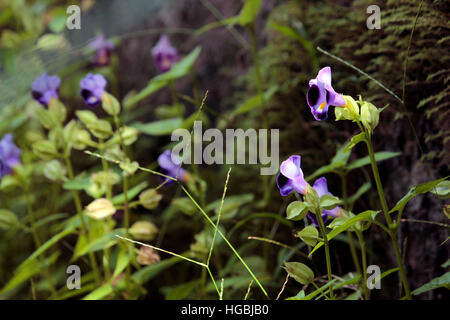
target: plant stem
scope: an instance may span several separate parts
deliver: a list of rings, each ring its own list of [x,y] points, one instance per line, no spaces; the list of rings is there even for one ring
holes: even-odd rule
[[[107,284],[108,283],[110,276],[110,265],[109,267],[110,252],[109,248],[105,248],[104,250],[103,248],[103,262],[104,276],[104,280]],[[111,200],[112,196],[112,185],[107,182],[107,188],[106,195],[108,200]],[[103,139],[99,139],[99,151],[102,156],[104,155],[105,150],[104,141]],[[107,161],[103,158],[101,158],[102,167],[104,172],[107,173],[109,172],[109,167]]]
[[[84,219],[82,206],[80,198],[77,190],[72,190],[72,192],[77,212],[79,216],[81,223],[81,228],[82,232],[86,237],[89,241],[89,233],[87,225]],[[99,286],[101,283],[101,279],[100,274],[95,256],[93,252],[89,252],[90,263],[94,273],[94,277],[97,285]],[[66,154],[64,157],[68,173],[69,179],[73,181],[74,177],[73,168],[70,159],[70,157]]]
[[[332,282],[331,260],[330,259],[329,244],[326,232],[325,227],[321,214],[322,214],[321,210],[316,210],[318,211],[317,218],[319,225],[320,230],[322,235],[325,248],[326,260],[328,278],[329,283],[331,280]],[[329,290],[329,294],[331,299],[334,299],[334,297],[332,285],[330,285]]]
[[[178,104],[179,102],[176,90],[175,85],[173,80],[170,80],[168,84],[169,86],[169,88],[171,92],[173,100],[173,104]]]
[[[27,187],[25,191],[26,193],[28,214],[30,218],[30,227],[32,235],[36,248],[37,250],[41,246],[41,242],[38,234],[35,227],[35,217],[34,212],[32,207],[32,203],[30,195],[30,191],[28,187]],[[46,267],[44,271],[43,272],[46,279],[49,285],[50,290],[53,296],[56,296],[57,294],[56,290],[49,272],[47,268]]]
[[[378,169],[375,158],[371,141],[371,134],[366,132],[366,137],[365,141],[367,146],[370,159],[371,165],[379,196],[382,207],[389,230],[389,234],[391,238],[393,247],[399,269],[399,271],[406,297],[409,301],[411,299],[411,295],[401,254],[398,246],[396,233],[398,229],[398,227],[393,226],[391,217],[390,217],[387,203],[381,182]]]
[[[126,237],[129,238],[130,218],[129,207],[128,194],[128,177],[125,172],[123,175],[123,183],[124,205],[124,224],[126,233]],[[115,115],[114,120],[116,128],[119,134],[121,148],[126,157],[126,151],[121,132],[121,128],[120,121],[117,115]],[[127,291],[131,293],[131,266],[129,262],[126,269],[126,283]],[[129,250],[131,261],[134,257],[134,250]],[[107,161],[102,158],[102,161]]]
[[[348,231],[346,231],[349,241],[349,245],[352,258],[354,264],[357,272],[361,275],[361,266],[360,266],[358,257],[356,249],[354,245],[352,232]],[[342,196],[343,194],[344,209],[348,211],[348,201],[347,186],[346,179],[347,175],[345,173],[341,173],[343,174],[340,174],[341,182]]]
[[[358,230],[356,232],[359,242],[361,246],[361,250],[363,274],[363,282],[364,280],[362,287],[364,294],[365,300],[369,300],[370,298],[370,292],[368,287],[367,286],[367,271],[366,250],[366,245],[364,237],[362,231]]]

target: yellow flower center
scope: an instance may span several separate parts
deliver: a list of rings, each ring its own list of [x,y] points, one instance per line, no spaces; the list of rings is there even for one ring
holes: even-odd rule
[[[318,110],[321,110],[319,111],[323,110],[324,106],[325,108],[326,103],[324,102],[319,106]]]

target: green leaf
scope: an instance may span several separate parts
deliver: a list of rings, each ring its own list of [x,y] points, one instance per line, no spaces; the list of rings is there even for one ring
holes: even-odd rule
[[[65,181],[67,180],[66,175],[66,168],[62,165],[60,161],[56,160],[52,160],[48,162],[47,162],[44,167],[43,169],[43,173],[45,177],[52,181]]]
[[[118,115],[120,112],[120,104],[116,98],[112,95],[106,92],[104,92],[102,96],[102,108],[110,115],[115,116],[113,115]]]
[[[170,119],[161,120],[144,124],[140,122],[136,122],[130,125],[135,128],[141,132],[149,135],[153,135],[157,136],[168,135],[172,133],[175,130],[182,127],[183,122],[183,118],[172,118]]]
[[[135,197],[143,190],[148,186],[148,182],[144,181],[145,182],[140,183],[127,191],[127,197],[128,201],[132,200]],[[120,205],[124,203],[125,199],[125,197],[123,193],[112,198],[111,201],[114,205]]]
[[[54,119],[61,124],[65,121],[66,117],[66,109],[64,105],[60,100],[56,99],[51,99],[48,107],[48,111],[50,115]]]
[[[179,197],[181,198],[176,198],[172,201],[172,205],[179,210],[185,214],[189,216],[193,216],[197,211],[196,207],[189,198],[185,197]]]
[[[0,209],[0,229],[3,229],[8,230],[12,228],[16,228],[20,226],[20,223],[17,217],[12,211],[5,209]]]
[[[366,182],[358,189],[356,193],[347,199],[347,201],[350,205],[354,203],[356,201],[365,193],[370,190],[371,186],[371,184],[370,182]]]
[[[172,257],[172,258],[164,260],[146,267],[142,268],[132,275],[132,280],[137,282],[141,284],[146,282],[150,280],[156,276],[167,268],[178,262],[182,261],[181,259],[176,257]],[[113,287],[109,284],[99,287],[83,298],[83,300],[98,300],[102,299],[113,292]],[[116,284],[116,288],[122,290],[126,287],[125,281],[126,280],[122,279]],[[184,253],[181,255],[185,255],[189,253]]]
[[[273,95],[275,93],[278,91],[278,86],[272,86],[272,87],[265,91],[266,92],[262,96],[258,94],[251,97],[247,99],[236,107],[237,108],[233,111],[233,115],[236,115],[246,113],[256,108],[262,107],[264,103],[264,101],[268,101]]]
[[[58,156],[58,151],[55,145],[52,141],[46,140],[40,140],[42,141],[35,142],[32,146],[32,148],[35,154],[40,157],[44,159],[50,159]]]
[[[380,151],[382,152],[376,152],[374,156],[377,163],[388,159],[396,157],[401,155],[401,152]],[[368,156],[361,158],[354,161],[349,164],[346,168],[349,170],[351,170],[365,166],[370,164],[370,158],[371,157]]]
[[[128,265],[130,261],[130,256],[127,249],[122,248],[119,252],[117,259],[116,266],[113,275],[110,279],[110,281],[113,281]]]
[[[333,279],[333,280],[324,285],[318,289],[307,295],[308,296],[301,297],[302,295],[297,294],[297,296],[292,297],[285,299],[288,300],[310,300],[327,289],[334,284],[337,280],[338,279]]]
[[[235,196],[229,196],[224,199],[224,200],[221,214],[223,219],[225,215],[226,215],[236,210],[242,206],[249,203],[253,201],[254,197],[254,195],[249,193],[250,194],[246,194]],[[207,210],[210,211],[210,210],[214,210],[215,214],[217,215],[219,211],[222,199],[220,199],[211,203],[207,206]]]
[[[287,300],[303,300],[301,299],[305,298],[305,294],[304,290],[300,290],[298,294],[297,295],[286,299]]]
[[[229,26],[234,25],[237,21],[239,16],[232,16],[232,17],[213,22],[205,25],[195,31],[193,34],[197,36],[209,31],[218,27],[225,26]]]
[[[75,251],[73,255],[72,260],[73,261],[82,256],[90,252],[94,252],[100,250],[108,248],[116,244],[119,240],[116,235],[125,236],[125,229],[121,228],[120,229],[116,229],[102,235],[100,237],[96,238],[89,242],[85,242],[75,248]]]
[[[439,179],[415,186],[413,186],[405,196],[397,202],[397,204],[390,210],[390,214],[396,211],[400,211],[400,212],[404,210],[404,208],[409,201],[416,196],[422,194],[429,192],[435,188],[440,183],[448,178],[449,177],[444,177],[446,178]]]
[[[262,0],[246,0],[244,5],[239,14],[237,22],[239,25],[244,26],[249,24],[253,22],[260,9]]]
[[[344,167],[346,163],[344,161],[341,161],[333,163],[321,167],[315,171],[305,179],[305,180],[309,182],[313,179],[319,176],[321,176],[327,173],[334,172],[336,169]]]
[[[158,274],[176,263],[183,261],[181,258],[175,257],[171,257],[173,258],[163,260],[159,262],[147,266],[139,270],[133,274],[132,279],[141,284],[147,282],[158,275]],[[180,255],[186,256],[190,253],[185,252]]]
[[[413,291],[412,292],[413,295],[419,295],[425,292],[426,292],[439,288],[444,287],[448,289],[450,289],[450,271],[439,277],[433,279],[419,288]]]
[[[450,196],[450,181],[446,180],[441,182],[436,186],[436,187],[431,190],[431,194],[432,193],[436,195],[440,198],[444,199],[448,199]]]
[[[13,276],[5,286],[0,290],[0,294],[3,294],[13,289],[31,277],[37,274],[42,270],[48,267],[55,262],[60,252],[56,252],[50,256],[40,263],[37,259],[32,260],[28,260],[28,259],[17,268]]]
[[[107,121],[102,119],[98,119],[95,123],[88,124],[87,127],[92,134],[96,137],[100,139],[108,139],[113,133],[112,127],[110,123]]]
[[[380,275],[380,280],[381,280],[391,274],[398,271],[400,269],[397,267],[395,268],[393,268],[388,270],[384,272]]]
[[[350,142],[345,146],[344,151],[344,152],[348,152],[355,146],[360,142],[365,141],[365,133],[362,132],[352,137]]]
[[[287,215],[287,219],[296,221],[301,220],[305,218],[309,209],[308,205],[304,202],[300,201],[294,201],[289,204],[286,210]]]
[[[333,209],[340,204],[341,204],[341,200],[338,198],[334,196],[327,194],[326,194],[321,197],[320,198],[320,206],[324,209],[329,210]]]
[[[317,59],[315,49],[312,43],[306,36],[306,35],[307,34],[303,35],[299,32],[298,32],[289,26],[286,26],[278,24],[273,22],[269,22],[268,26],[287,36],[300,42],[301,44],[308,53],[312,61],[312,65],[316,65],[317,61]]]
[[[63,184],[63,188],[66,190],[85,190],[89,188],[92,183],[91,178],[92,177],[87,176],[83,173],[73,179],[68,181]]]
[[[59,233],[55,235],[44,243],[25,260],[22,264],[24,264],[29,263],[29,262],[34,260],[42,254],[48,249],[55,244],[60,240],[66,236],[74,232],[75,230],[75,226],[74,224],[69,226]]]
[[[364,220],[373,220],[375,217],[380,211],[378,211],[368,210],[353,217],[347,220],[343,223],[328,233],[327,236],[328,241],[329,241],[342,232],[346,230],[357,223],[358,222]],[[316,250],[323,246],[323,242],[321,241],[315,246],[308,256],[310,257]]]
[[[333,287],[334,290],[336,290],[342,287],[349,285],[356,284],[358,283],[360,278],[361,278],[361,274],[360,276],[359,274],[354,277],[346,280],[340,283]]]
[[[318,240],[318,230],[312,225],[306,227],[298,233],[298,235],[302,241],[311,246],[315,246],[317,244]]]
[[[199,280],[193,280],[193,281],[170,287],[165,287],[160,290],[165,294],[165,299],[168,300],[181,300],[186,298],[193,290],[197,288],[200,282]]]
[[[344,163],[344,165],[347,164],[349,158],[351,154],[351,152],[344,152],[346,145],[344,144],[337,148],[337,150],[335,156],[332,158],[331,163],[331,164]]]
[[[54,214],[46,216],[39,220],[34,224],[35,228],[39,228],[45,226],[54,221],[67,218],[69,215],[66,213],[56,213],[58,214]]]
[[[168,85],[169,81],[172,81],[187,75],[190,71],[201,51],[200,47],[196,47],[196,48],[180,61],[174,64],[170,70],[153,78],[148,84],[145,88],[135,95],[129,98],[124,102],[125,108],[129,108],[145,98],[149,96],[160,89]]]
[[[296,262],[285,262],[285,269],[289,275],[290,276],[292,277],[298,282],[305,285],[310,283],[312,282],[314,278],[314,273],[309,267],[302,263]]]
[[[87,110],[80,110],[76,111],[76,113],[77,116],[86,127],[98,121],[98,119],[96,115],[91,111]]]

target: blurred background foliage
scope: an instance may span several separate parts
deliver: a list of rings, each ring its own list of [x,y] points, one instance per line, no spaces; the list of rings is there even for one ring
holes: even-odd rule
[[[375,150],[401,151],[401,156],[380,164],[383,182],[391,205],[404,195],[411,185],[448,175],[450,67],[449,1],[425,0],[412,38],[403,93],[403,73],[411,32],[419,1],[393,0],[379,1],[365,0],[301,1],[264,0],[254,24],[249,27],[217,21],[237,15],[242,7],[242,1],[201,0],[169,1],[106,1],[82,0],[82,29],[69,31],[65,27],[67,6],[73,1],[48,1],[1,0],[0,8],[0,136],[11,131],[23,151],[23,162],[33,162],[36,158],[29,147],[44,135],[29,107],[31,81],[44,71],[62,77],[61,94],[72,118],[76,110],[84,107],[79,96],[79,80],[88,72],[100,72],[109,80],[109,92],[125,102],[158,74],[149,51],[163,32],[169,34],[173,45],[185,56],[197,46],[203,48],[195,64],[195,72],[177,80],[178,103],[173,102],[170,88],[164,88],[125,110],[124,123],[145,123],[178,117],[185,121],[197,111],[199,102],[207,90],[208,94],[202,117],[213,128],[280,128],[280,161],[292,154],[301,154],[304,171],[311,173],[330,162],[337,150],[336,140],[342,145],[352,134],[351,123],[315,122],[306,103],[307,82],[320,68],[329,64],[333,70],[333,83],[336,90],[355,97],[359,94],[379,107],[389,104],[375,136]],[[280,265],[296,252],[254,240],[247,240],[247,236],[263,236],[301,249],[302,244],[293,235],[297,225],[282,218],[288,201],[280,196],[272,176],[270,194],[264,194],[258,168],[254,166],[234,166],[228,188],[233,206],[224,215],[223,226],[249,265],[269,289],[271,296],[276,295],[285,277]],[[161,228],[155,245],[180,253],[189,250],[201,258],[211,241],[204,231],[200,216],[195,214],[176,187],[162,190],[163,199],[157,209],[149,211],[142,208],[133,212],[133,219],[144,217]],[[448,246],[439,246],[448,236],[447,229],[434,225],[405,223],[402,230],[407,268],[411,287],[417,287],[442,273],[441,264],[448,259]],[[147,298],[175,298],[195,297],[201,270],[194,265],[179,263],[168,257],[159,270],[147,269],[139,274]],[[0,284],[6,284],[17,266],[29,256],[33,246],[30,238],[7,229],[0,237]],[[71,212],[70,193],[39,174],[33,177],[33,198],[38,214],[52,208],[52,213]],[[250,278],[222,243],[217,243],[218,277],[230,277],[225,291],[228,298],[243,298]],[[150,168],[156,168],[156,157],[170,144],[168,133],[141,134],[130,156]],[[222,194],[227,166],[203,166],[193,169],[208,185],[205,202],[214,210]],[[85,44],[101,31],[117,45],[111,66],[99,69],[92,64],[93,52]],[[442,204],[428,196],[421,196],[409,205],[406,217],[413,219],[443,221]],[[316,50],[317,45],[365,71],[405,100],[404,106],[364,76]],[[62,281],[75,239],[68,236],[57,244],[59,267],[55,268],[54,277]],[[352,270],[351,258],[344,238],[335,244],[333,262],[341,275]],[[0,193],[0,205],[25,216],[27,193]],[[388,241],[376,229],[368,240],[373,262],[387,253]],[[381,30],[367,30],[366,7],[375,3],[381,7]],[[76,171],[95,171],[99,164],[97,160],[75,150],[74,159]],[[349,175],[349,193],[354,194],[371,173],[363,168]],[[377,206],[376,193],[366,193],[355,203],[355,211],[360,212]],[[157,185],[160,179],[138,172],[132,179],[133,184]],[[58,216],[40,233],[46,238],[65,216]],[[331,191],[339,196],[340,180],[332,175],[328,178]],[[319,254],[313,259],[314,268],[324,274],[323,255]],[[13,297],[30,298],[26,284],[15,291]],[[423,294],[421,298],[443,298],[444,292],[439,290]],[[393,295],[387,288],[374,294],[377,299]],[[252,51],[253,42],[258,49],[259,66],[255,66]],[[258,98],[258,76],[263,84],[264,99]],[[364,156],[364,149],[356,146],[351,157]],[[393,256],[380,267],[384,270],[393,264]],[[204,296],[214,296],[214,288],[208,286]],[[286,292],[297,293],[294,284],[289,284]],[[420,146],[416,140],[408,116],[417,134]],[[395,288],[397,280],[393,276],[389,283]],[[58,201],[48,198],[49,190]],[[87,204],[88,195],[83,195],[83,202]],[[255,288],[254,297],[260,297]]]

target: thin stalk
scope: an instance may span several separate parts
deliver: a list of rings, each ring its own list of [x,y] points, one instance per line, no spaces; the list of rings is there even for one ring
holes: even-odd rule
[[[32,235],[36,248],[38,250],[41,245],[41,241],[35,227],[35,217],[32,205],[30,194],[30,192],[28,188],[27,187],[25,191],[26,193],[28,214],[30,218],[30,227]],[[52,294],[52,296],[56,296],[57,294],[55,287],[52,280],[49,272],[47,268],[46,267],[44,271],[43,269],[43,273],[49,285],[50,290]]]
[[[77,190],[72,190],[75,206],[81,222],[81,230],[88,240],[89,238],[89,234],[87,225],[83,215],[83,211],[81,201]],[[98,286],[101,284],[101,279],[99,270],[95,256],[93,252],[89,252],[89,255],[91,266],[94,272],[95,281]],[[64,159],[67,167],[68,175],[70,180],[73,180],[74,178],[73,168],[69,156],[64,154]]]
[[[127,196],[129,186],[128,185],[128,177],[126,173],[124,173],[123,178],[123,183],[124,205],[124,224],[126,233],[126,237],[129,238],[130,219],[128,194]],[[117,115],[115,115],[114,118],[116,129],[118,131],[121,148],[126,156],[126,151],[125,146],[121,132],[121,128],[120,121]],[[131,293],[131,266],[132,265],[128,264],[126,270],[126,283],[127,291]],[[129,250],[132,260],[134,257],[134,250]],[[107,161],[102,158],[102,161]]]
[[[257,284],[266,297],[268,297],[268,295],[266,291],[260,282],[249,267],[242,258],[223,233],[220,229],[216,228],[215,224],[214,223],[206,213],[199,205],[185,187],[181,184],[179,184],[181,188],[194,204],[199,210],[205,218],[217,231],[217,232],[222,238],[236,256],[244,266],[249,273]]]
[[[388,224],[389,234],[391,238],[394,251],[399,269],[399,271],[406,297],[409,301],[411,299],[411,295],[401,254],[398,246],[396,233],[399,228],[392,228],[392,220],[389,214],[389,210],[383,189],[378,169],[376,162],[372,145],[371,140],[371,135],[366,132],[366,139],[365,141],[367,146],[371,164],[372,169],[378,192],[380,200],[387,224]]]
[[[322,234],[324,244],[325,248],[326,260],[327,269],[328,281],[332,281],[331,260],[330,261],[329,243],[327,237],[327,236],[324,223],[321,214],[320,210],[319,212],[316,216],[319,223],[319,227]],[[334,300],[333,288],[332,284],[331,286],[330,284],[329,290],[329,294],[332,300],[333,298]]]
[[[361,274],[361,268],[358,257],[356,249],[354,245],[354,241],[353,236],[351,232],[347,230],[346,232],[349,240],[349,246],[353,262],[358,273]],[[343,194],[344,209],[348,210],[348,196],[347,189],[346,174],[344,173],[345,174],[340,174],[341,182],[342,196]]]
[[[179,102],[178,97],[176,91],[175,85],[173,80],[170,80],[168,84],[169,84],[169,87],[172,95],[173,101],[174,104],[178,104]]]
[[[107,283],[109,282],[110,274],[110,268],[109,264],[110,252],[109,248],[105,248],[104,250],[103,248],[103,265],[105,282]],[[107,189],[106,193],[108,201],[109,200],[111,200],[112,196],[112,185],[108,183],[107,184]],[[103,158],[101,159],[102,167],[104,172],[107,173],[109,170],[108,162]],[[104,155],[105,149],[104,143],[103,139],[99,139],[99,148],[100,154]]]
[[[215,228],[213,238],[209,252],[209,253],[206,264],[209,266],[213,250],[217,234],[217,232],[220,222],[221,217],[221,213],[223,208],[224,201],[226,194],[228,183],[230,177],[231,167],[230,167],[228,171],[227,176],[225,183],[222,197],[221,202],[220,209],[219,207],[218,217]]]
[[[362,232],[358,230],[357,229],[356,233],[361,246],[361,250],[363,273],[363,280],[364,282],[362,286],[362,289],[364,293],[365,300],[369,300],[370,298],[370,292],[368,287],[367,286],[367,270],[366,245],[364,237]]]

